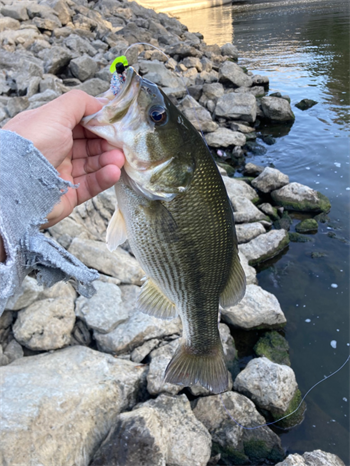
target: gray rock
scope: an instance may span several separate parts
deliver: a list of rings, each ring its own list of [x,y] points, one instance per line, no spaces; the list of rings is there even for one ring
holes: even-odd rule
[[[229,199],[231,200],[239,196],[242,196],[252,201],[258,197],[256,191],[244,181],[234,178],[225,177],[223,180],[226,188]]]
[[[10,361],[9,362],[9,358],[3,353],[3,349],[1,344],[0,347],[0,367],[8,365]]]
[[[148,354],[150,354],[152,350],[158,346],[160,342],[160,340],[156,339],[152,339],[147,341],[142,345],[138,347],[133,350],[130,356],[130,358],[133,362],[137,362],[139,363],[143,361]]]
[[[250,122],[255,122],[256,118],[256,101],[255,97],[251,94],[247,93],[230,93],[219,97],[215,109],[215,113],[217,117],[222,116],[226,118],[230,118],[235,119],[242,120]]]
[[[253,266],[261,262],[265,261],[274,257],[280,253],[289,243],[289,239],[288,232],[283,229],[278,230],[272,230],[266,233],[255,238],[248,243],[243,244],[239,246],[240,251],[245,255],[248,260],[249,264]]]
[[[118,278],[123,284],[134,284],[141,285],[141,279],[145,275],[135,258],[131,257],[128,253],[119,247],[116,251],[110,252],[105,244],[99,241],[77,238],[75,238],[72,242],[69,248],[69,251],[85,264],[89,267],[94,268],[103,273]]]
[[[268,76],[256,75],[252,76],[253,86],[259,86],[261,85],[265,87],[268,87],[269,83],[269,79]]]
[[[61,348],[69,344],[71,333],[75,324],[74,303],[70,298],[64,298],[56,299],[51,298],[38,301],[18,313],[18,317],[13,327],[14,336],[19,343],[32,350],[49,350]]]
[[[202,63],[198,57],[186,57],[185,59],[184,57],[183,64],[188,68],[195,67],[199,73],[200,72],[203,70],[203,66]]]
[[[237,458],[239,458],[241,464],[259,464],[263,461],[268,459],[281,460],[285,457],[279,437],[266,426],[252,430],[244,429],[242,427],[252,427],[261,426],[266,423],[265,419],[259,414],[252,401],[240,394],[233,392],[227,392],[220,395],[209,396],[198,399],[193,410],[194,414],[201,423],[207,428],[211,435],[213,443],[212,450],[213,455],[219,453],[226,464],[237,464]]]
[[[203,70],[199,75],[199,79],[203,81],[205,83],[210,83],[217,82],[218,80],[218,75],[217,71],[214,70],[208,71]]]
[[[217,130],[218,124],[212,120],[210,113],[199,104],[194,98],[189,95],[187,95],[179,102],[178,107],[179,109],[185,116],[194,126],[197,130],[201,130],[205,132],[211,132]]]
[[[150,400],[140,406],[142,406],[154,409],[159,415],[166,431],[168,435],[168,442],[167,465],[198,466],[206,466],[210,458],[211,444],[211,438],[209,432],[200,421],[196,418],[191,409],[190,403],[185,395],[177,396],[170,396],[162,394],[154,400]]]
[[[212,83],[208,84],[204,84],[203,89],[203,95],[208,99],[215,101],[224,94],[224,88],[222,84],[220,83]]]
[[[226,128],[220,127],[215,131],[206,135],[206,141],[210,147],[222,147],[239,146],[243,146],[246,141],[246,137],[242,133],[230,130]]]
[[[6,309],[11,310],[17,311],[22,309],[25,307],[30,306],[33,302],[37,300],[42,289],[34,278],[27,276],[24,280],[19,288],[17,289],[15,294],[8,300],[6,305]]]
[[[8,102],[6,108],[8,115],[12,118],[19,113],[27,109],[29,105],[29,102],[27,97],[12,97]]]
[[[261,100],[262,109],[266,118],[276,121],[288,122],[289,121],[294,121],[295,117],[292,111],[289,103],[287,100],[275,97],[271,97],[265,96]]]
[[[272,198],[277,205],[283,207],[287,210],[293,211],[305,211],[318,213],[323,212],[329,212],[331,205],[328,198],[319,192],[314,190],[311,188],[302,184],[293,182],[271,193]]]
[[[245,166],[244,170],[244,174],[247,176],[258,176],[264,169],[264,167],[256,165],[252,163],[247,163]]]
[[[253,284],[247,285],[245,297],[236,305],[223,310],[222,313],[222,319],[223,321],[236,327],[247,329],[264,328],[271,328],[284,326],[286,319],[277,299],[274,295],[264,290],[260,287]]]
[[[0,17],[0,32],[11,30],[15,30],[19,29],[20,25],[20,22],[17,20],[13,18],[7,16],[3,17]]]
[[[9,363],[11,363],[16,360],[22,358],[24,355],[22,347],[14,338],[6,347],[4,352],[5,356],[7,356]]]
[[[93,77],[97,70],[98,66],[95,60],[94,60],[87,55],[84,55],[79,57],[72,60],[71,61],[69,66],[71,71],[73,75],[81,81],[85,81],[90,78]]]
[[[239,131],[245,134],[255,133],[255,128],[253,128],[247,125],[247,124],[235,122],[230,122],[230,125],[231,129],[235,131]]]
[[[236,225],[236,229],[237,237],[238,244],[246,243],[260,235],[266,233],[266,231],[264,227],[261,223],[257,222],[253,222],[255,223],[250,223],[240,224]]]
[[[197,57],[201,58],[202,54],[200,51],[190,45],[186,44],[182,42],[178,42],[177,44],[167,46],[165,49],[165,53],[168,55],[172,56],[172,57],[176,55],[180,58],[191,57]]]
[[[257,275],[255,268],[249,265],[247,259],[244,254],[240,251],[239,250],[239,255],[240,261],[244,271],[246,278],[246,283],[247,285],[252,284],[258,284]]]
[[[26,6],[24,5],[12,4],[14,5],[8,5],[2,6],[1,10],[0,10],[2,15],[5,16],[21,21],[24,21],[29,19]]]
[[[264,203],[259,205],[259,209],[264,213],[270,217],[274,220],[277,220],[279,217],[278,213],[276,208],[274,207],[269,203]]]
[[[274,363],[267,358],[263,357],[251,360],[243,371],[236,378],[234,384],[234,389],[247,395],[259,408],[268,410],[279,411],[282,413],[286,412],[298,388],[293,370],[287,366]]]
[[[97,96],[105,92],[109,89],[110,85],[110,83],[98,78],[92,78],[79,85],[74,88],[80,90],[81,90],[93,96]]]
[[[226,61],[219,67],[219,75],[218,77],[220,82],[225,83],[232,83],[235,87],[239,87],[243,86],[247,87],[251,87],[253,83],[251,78],[243,72],[242,68],[241,68],[236,64],[230,61]]]
[[[235,89],[234,93],[249,93],[254,96],[257,97],[261,97],[265,95],[265,91],[264,87],[260,86],[255,86],[250,88],[246,87],[242,87]]]
[[[44,65],[45,73],[57,74],[64,68],[68,65],[72,57],[71,52],[67,49],[60,46],[56,45],[48,49],[43,50],[39,55],[44,61]]]
[[[264,220],[266,217],[250,200],[245,197],[241,196],[231,197],[230,199],[234,209],[234,217],[236,223],[244,223],[255,222],[260,220]]]
[[[82,54],[86,54],[92,57],[96,55],[97,51],[90,43],[88,40],[82,38],[76,34],[73,34],[64,39],[63,44],[67,47],[72,51],[71,53],[76,57],[82,55]]]
[[[179,343],[178,339],[171,342],[152,351],[150,355],[151,359],[147,376],[147,390],[152,395],[157,395],[161,393],[167,393],[173,395],[177,395],[183,388],[182,386],[164,382],[164,376],[166,368],[174,355]]]
[[[41,102],[45,103],[50,101],[56,98],[61,94],[51,89],[48,89],[44,91],[44,92],[33,95],[28,99],[30,103],[35,102]]]
[[[2,408],[0,412],[0,448],[2,452],[4,464],[18,466],[26,464],[47,465],[51,464],[60,465],[74,464],[87,466],[101,441],[108,433],[120,412],[133,406],[143,383],[146,368],[132,362],[117,359],[81,346],[75,346],[51,353],[46,353],[38,356],[22,358],[1,369],[0,386],[0,398],[2,402]],[[45,448],[43,448],[43,435],[45,439]]]
[[[319,450],[315,450],[311,452],[305,452],[302,456],[305,462],[305,466],[346,466],[343,462],[337,455],[329,453]]]
[[[182,83],[180,79],[162,63],[158,61],[154,61],[141,60],[139,62],[140,68],[140,72],[145,75],[145,78],[161,86],[176,88],[181,87]]]
[[[236,46],[235,46],[231,43],[227,43],[221,46],[221,53],[223,56],[227,56],[236,60],[238,59],[238,51]]]
[[[284,186],[289,183],[289,177],[278,170],[270,167],[266,167],[260,175],[251,182],[252,186],[258,189],[264,193],[268,193],[272,191],[280,188]]]
[[[71,21],[71,19],[73,12],[68,6],[67,2],[64,0],[48,0],[47,3],[54,9],[57,14],[60,21],[61,21],[62,25],[65,25]]]
[[[38,29],[42,29],[50,31],[52,31],[57,28],[61,27],[62,25],[58,18],[53,19],[36,17],[32,20],[32,24],[34,24]]]
[[[115,285],[111,283],[104,283],[97,280],[93,283],[96,293],[89,299],[81,296],[76,300],[75,314],[85,322],[88,328],[95,330],[101,333],[107,333],[112,331],[121,323],[125,321],[128,317],[128,313],[123,307],[121,290]]]

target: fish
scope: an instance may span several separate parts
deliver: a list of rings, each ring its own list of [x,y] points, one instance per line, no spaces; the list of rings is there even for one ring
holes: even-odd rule
[[[218,328],[219,304],[223,307],[232,306],[238,303],[245,294],[246,278],[239,259],[233,212],[221,175],[205,141],[201,135],[158,86],[137,74],[133,67],[128,67],[123,85],[117,96],[107,94],[106,103],[100,111],[83,119],[81,125],[124,151],[126,161],[119,180],[115,186],[117,205],[107,229],[107,244],[111,251],[128,239],[133,253],[147,275],[139,294],[138,307],[143,313],[163,319],[170,319],[180,315],[183,327],[181,341],[165,372],[164,381],[182,386],[201,385],[213,393],[220,393],[228,389],[228,373],[224,360],[224,354]]]

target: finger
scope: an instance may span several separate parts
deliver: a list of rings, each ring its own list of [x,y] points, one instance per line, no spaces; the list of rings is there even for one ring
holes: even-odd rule
[[[101,154],[92,157],[84,158],[74,159],[72,163],[72,174],[73,178],[79,177],[88,174],[96,172],[103,167],[109,165],[114,165],[120,168],[123,166],[125,160],[124,155],[120,150],[116,149],[116,150],[105,152]]]
[[[73,150],[72,155],[73,159],[77,159],[87,157],[103,154],[101,153],[105,152],[117,149],[115,146],[113,146],[103,139],[94,137],[96,139],[78,139],[73,142]]]
[[[85,128],[80,124],[79,124],[73,129],[72,134],[73,132],[73,139],[84,139],[88,138],[88,139],[92,138],[96,138],[96,134]]]
[[[120,170],[117,166],[113,165],[106,165],[100,169],[96,172],[86,175],[81,176],[74,179],[74,183],[79,183],[79,187],[77,189],[78,205],[88,200],[97,195],[103,191],[111,187],[119,180],[120,176]]]

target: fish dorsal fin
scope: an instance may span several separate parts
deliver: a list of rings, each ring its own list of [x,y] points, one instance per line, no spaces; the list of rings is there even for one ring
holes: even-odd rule
[[[111,251],[115,250],[117,247],[125,242],[127,238],[127,234],[125,220],[122,213],[119,208],[117,203],[116,205],[115,211],[109,223],[107,228],[106,239],[108,249]]]
[[[177,316],[176,306],[168,299],[151,279],[147,279],[147,281],[143,285],[138,300],[138,307],[140,311],[144,313],[158,318],[165,319],[171,319]]]
[[[241,265],[239,257],[236,251],[233,257],[230,273],[225,287],[220,296],[220,305],[225,308],[226,307],[233,306],[239,302],[243,297],[245,293],[246,287],[246,279],[244,271]]]

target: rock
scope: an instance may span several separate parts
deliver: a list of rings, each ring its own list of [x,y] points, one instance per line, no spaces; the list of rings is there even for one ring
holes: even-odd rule
[[[258,176],[264,169],[264,167],[259,166],[252,163],[247,163],[244,168],[244,175],[249,176]]]
[[[245,296],[237,305],[227,308],[222,311],[222,320],[226,323],[240,328],[249,329],[256,329],[282,327],[286,324],[286,319],[276,297],[270,293],[264,290],[260,287],[253,284],[247,285]]]
[[[289,232],[289,238],[291,242],[301,243],[310,242],[314,240],[304,235],[298,234],[300,233]]]
[[[64,298],[56,299],[50,298],[35,302],[24,310],[18,312],[18,317],[13,327],[14,336],[19,343],[32,350],[49,350],[61,348],[69,344],[71,333],[75,324],[74,303],[70,298]]]
[[[121,291],[119,287],[111,283],[104,283],[97,280],[92,284],[96,290],[96,292],[92,297],[88,299],[82,296],[77,299],[75,314],[86,323],[87,327],[93,330],[96,330],[101,333],[107,333],[112,331],[121,323],[125,321],[128,317],[128,313],[123,307]]]
[[[51,464],[62,465],[72,464],[81,465],[89,464],[102,439],[105,438],[121,411],[129,409],[134,405],[144,379],[145,367],[126,361],[117,359],[81,346],[74,346],[63,350],[31,357],[22,358],[1,369],[0,385],[2,405],[0,413],[0,445],[4,463],[16,466],[27,464],[47,465]],[[45,448],[43,448],[43,437],[45,437]]]
[[[246,278],[246,283],[247,285],[252,284],[256,284],[258,283],[256,275],[257,275],[255,268],[249,265],[247,259],[241,251],[239,251],[239,255],[240,261],[244,271]]]
[[[277,209],[270,204],[268,203],[263,203],[258,206],[260,210],[274,220],[277,220],[279,217],[277,210]]]
[[[21,21],[25,21],[29,19],[26,6],[24,5],[12,4],[14,5],[8,5],[2,6],[1,10],[0,10],[2,15],[5,16]]]
[[[318,229],[318,224],[316,220],[314,219],[305,219],[297,224],[296,226],[295,224],[295,230],[299,233],[303,233],[316,232]]]
[[[58,97],[60,94],[53,90],[49,89],[48,89],[44,91],[44,92],[36,94],[32,96],[28,99],[30,103],[35,102],[42,102],[43,104],[52,100]]]
[[[70,69],[73,75],[81,81],[85,81],[88,79],[93,77],[97,70],[98,66],[95,60],[94,60],[87,55],[83,55],[70,61]]]
[[[4,353],[5,357],[6,355],[10,364],[11,363],[16,360],[22,358],[24,355],[22,347],[14,338],[6,347]]]
[[[152,339],[147,341],[142,345],[138,347],[133,350],[130,356],[130,359],[134,362],[142,362],[145,358],[147,356],[151,353],[151,351],[159,345],[160,341],[160,340],[156,339]]]
[[[6,309],[11,310],[17,311],[29,306],[38,299],[39,295],[42,290],[42,287],[38,285],[37,280],[31,277],[27,276],[24,280],[19,288],[17,289],[15,294],[7,300]]]
[[[14,317],[13,313],[9,311],[4,311],[0,317],[0,344],[7,344],[9,335],[10,335],[11,331],[11,327]]]
[[[76,57],[81,55],[86,54],[92,57],[96,55],[97,51],[90,43],[88,40],[82,38],[76,34],[73,34],[64,39],[63,44],[67,47],[72,51],[71,53]]]
[[[217,117],[224,116],[222,117],[228,118],[242,120],[249,122],[254,123],[256,119],[256,99],[252,94],[248,93],[229,93],[221,96],[218,100],[215,109],[215,113]]]
[[[98,78],[92,78],[79,85],[74,88],[80,90],[81,90],[93,96],[97,96],[105,92],[109,89],[110,85],[110,83]]]
[[[7,16],[4,17],[0,17],[0,32],[11,30],[15,30],[19,29],[20,25],[20,23],[18,20]]]
[[[62,26],[61,23],[58,18],[52,19],[35,17],[32,21],[32,25],[33,23],[39,30],[41,29],[51,31]]]
[[[282,187],[289,183],[289,177],[278,170],[270,167],[266,167],[260,175],[251,182],[252,186],[265,194]]]
[[[212,455],[220,454],[221,460],[224,464],[230,465],[247,464],[259,464],[265,460],[270,461],[274,463],[283,459],[285,455],[281,446],[281,442],[277,435],[270,430],[267,426],[251,430],[242,428],[241,426],[250,427],[262,426],[267,421],[259,414],[254,405],[249,399],[242,395],[234,392],[226,392],[221,395],[217,395],[200,398],[194,402],[195,406],[193,412],[199,421],[207,428],[211,435],[212,439]]]
[[[250,133],[255,133],[255,129],[253,128],[252,128],[246,124],[235,122],[230,122],[230,125],[231,129],[235,131],[239,131],[247,135],[252,134]],[[252,163],[251,165],[253,165]]]
[[[150,400],[139,406],[143,407],[147,407],[156,411],[159,415],[162,421],[164,427],[168,435],[168,442],[164,442],[168,445],[167,460],[166,464],[189,466],[206,466],[210,458],[211,442],[210,434],[200,421],[196,417],[193,413],[189,401],[185,395],[177,396],[170,396],[162,394],[154,400]]]
[[[112,252],[108,251],[106,244],[99,241],[85,239],[75,238],[72,242],[69,248],[69,251],[85,264],[89,267],[92,267],[105,274],[118,278],[123,284],[134,284],[141,285],[141,280],[144,274],[137,261],[121,248],[120,247],[116,250]]]
[[[255,86],[259,86],[261,85],[265,87],[266,88],[268,88],[269,84],[269,80],[268,76],[256,75],[255,74],[252,78],[252,85]]]
[[[140,68],[140,72],[145,75],[144,77],[154,83],[161,86],[174,88],[183,87],[183,85],[180,79],[162,63],[158,61],[154,61],[141,60],[139,62]]]
[[[87,346],[91,345],[91,335],[89,330],[83,321],[77,319],[72,333],[72,340],[74,339],[78,345]],[[70,345],[73,345],[72,341]]]
[[[248,243],[243,244],[239,246],[240,251],[245,255],[248,260],[249,265],[253,266],[272,258],[279,254],[289,243],[289,239],[287,231],[282,229],[280,230],[272,230],[266,233],[255,238]]]
[[[274,224],[275,229],[283,229],[287,231],[289,231],[292,224],[292,220],[287,211],[284,211],[281,218],[275,220],[273,224]]]
[[[170,361],[174,355],[179,343],[178,338],[170,343],[162,346],[152,351],[150,355],[151,359],[147,376],[147,390],[152,395],[157,395],[161,393],[167,393],[173,395],[177,395],[183,388],[182,386],[164,382],[164,377],[165,371]]]
[[[265,220],[266,218],[264,214],[248,199],[242,196],[238,196],[230,198],[232,205],[233,205],[235,222],[238,223],[244,223],[255,222],[261,220]]]
[[[188,91],[191,97],[192,97],[197,101],[199,100],[202,94],[202,86],[200,85],[191,85],[193,86],[188,86]]]
[[[215,122],[213,120],[210,113],[200,105],[193,99],[197,106],[190,108],[185,108],[182,112],[186,118],[190,121],[197,130],[205,132],[212,132],[218,130],[218,124]]]
[[[262,155],[266,154],[267,150],[267,149],[263,146],[254,141],[247,141],[246,146],[245,146],[248,151],[255,155]]]
[[[294,105],[299,109],[303,111],[308,109],[311,108],[319,102],[309,99],[305,98],[307,99],[303,99],[298,103]]]
[[[240,224],[236,225],[236,229],[237,237],[238,244],[246,243],[260,235],[266,233],[266,231],[262,224],[258,222],[253,222],[255,223],[250,223]]]
[[[319,192],[307,186],[293,182],[271,193],[273,201],[279,206],[281,206],[290,211],[305,211],[318,213],[323,212],[327,213],[330,209],[331,205],[328,198]]]
[[[274,363],[265,357],[262,357],[251,360],[243,371],[237,377],[234,383],[234,389],[242,393],[251,398],[258,407],[270,411],[274,411],[278,410],[282,415],[286,412],[294,396],[297,389],[297,385],[294,372],[290,367]]]
[[[224,94],[224,88],[222,84],[220,83],[211,83],[207,84],[204,84],[203,89],[203,95],[208,99],[215,101]]]
[[[275,97],[266,96],[261,99],[261,103],[263,112],[265,117],[272,120],[276,121],[287,122],[294,121],[295,117],[292,111],[289,103],[287,100]]]
[[[215,131],[206,135],[206,141],[210,147],[223,147],[238,146],[242,146],[245,144],[246,140],[245,136],[241,133],[234,131],[228,130],[230,129],[220,127]]]
[[[46,49],[42,51],[39,55],[44,61],[44,65],[45,73],[57,74],[68,65],[72,57],[71,52],[65,48],[57,45],[53,45],[50,49]]]
[[[55,10],[62,25],[65,25],[71,21],[72,14],[72,10],[68,7],[66,0],[48,0],[48,4]]]
[[[219,67],[219,82],[226,83],[230,83],[237,87],[245,86],[247,87],[251,87],[253,83],[252,79],[244,73],[242,69],[236,64],[230,61],[226,61]]]
[[[325,452],[320,450],[315,450],[312,452],[305,452],[302,456],[298,454],[293,454],[289,455],[285,460],[275,465],[278,466],[346,466],[343,462],[337,455]]]
[[[178,42],[177,44],[167,46],[165,49],[165,53],[168,55],[172,56],[172,57],[176,55],[180,58],[191,57],[197,57],[201,58],[202,54],[200,51],[193,47],[189,45],[182,42]]]
[[[203,70],[203,66],[199,58],[197,57],[185,57],[183,61],[183,65],[188,68],[194,67],[196,68],[198,72],[201,72]]]
[[[3,353],[3,349],[1,345],[0,346],[0,367],[5,366],[9,364],[9,360],[7,356],[4,354]]]
[[[264,336],[260,338],[254,347],[254,350],[257,356],[261,357],[263,356],[275,363],[284,365],[291,366],[289,355],[289,346],[287,340],[281,335],[275,331],[267,332]]]
[[[29,104],[28,98],[24,97],[13,97],[8,101],[6,109],[9,116],[12,118],[19,113],[23,111],[28,108]]]
[[[239,59],[238,58],[238,51],[236,46],[235,46],[231,43],[227,43],[221,46],[221,53],[223,56],[227,56],[235,60]]]

